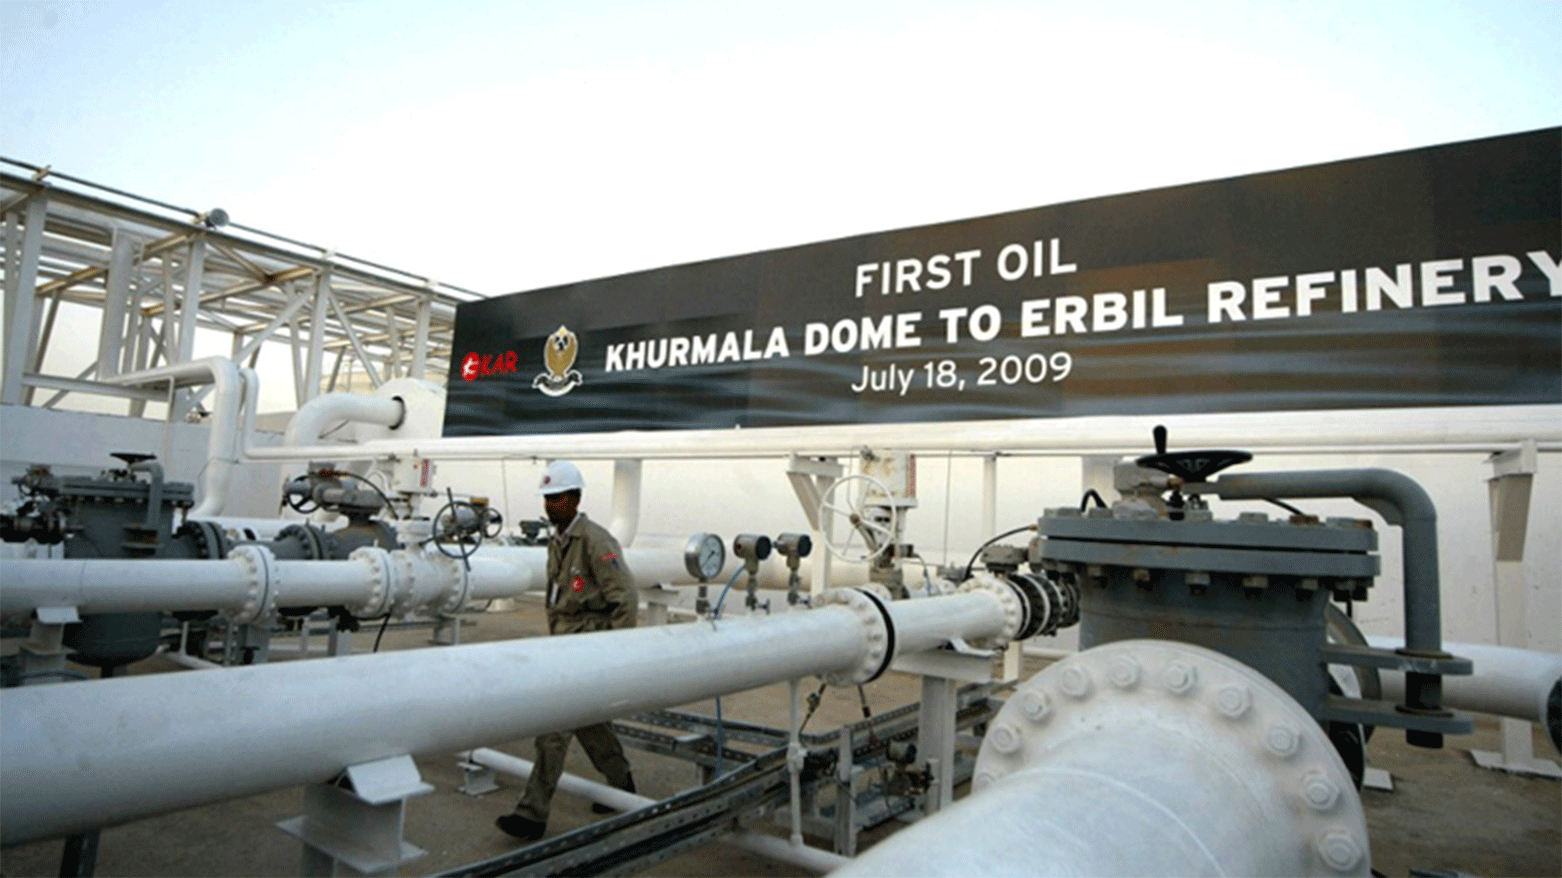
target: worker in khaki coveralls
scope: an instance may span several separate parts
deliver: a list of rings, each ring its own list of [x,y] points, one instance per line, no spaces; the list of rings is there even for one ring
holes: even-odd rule
[[[546,610],[550,634],[569,634],[635,627],[639,600],[634,580],[623,558],[621,546],[608,531],[577,511],[584,485],[580,470],[569,461],[555,461],[544,470],[539,489],[547,516],[555,531],[548,544],[548,589]],[[496,825],[507,834],[529,841],[539,839],[545,833],[551,800],[563,771],[570,735],[578,738],[594,766],[616,788],[634,793],[635,785],[621,744],[608,722],[567,731],[545,734],[537,738],[535,766],[524,793],[513,813],[497,818]],[[609,813],[610,807],[593,804],[595,813]]]

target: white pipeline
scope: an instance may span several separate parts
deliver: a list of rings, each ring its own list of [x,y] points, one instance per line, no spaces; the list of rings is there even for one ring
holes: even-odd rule
[[[965,451],[1041,452],[1085,455],[1142,453],[1153,428],[1165,417],[1113,417],[967,422],[930,428],[928,424],[790,428],[783,427],[747,430],[629,431],[601,433],[449,438],[426,440],[375,440],[355,447],[245,448],[253,460],[366,459],[413,454],[439,459],[596,458],[708,458],[819,453],[853,456],[865,445],[913,450],[950,449]],[[1279,452],[1440,451],[1495,451],[1511,447],[1521,438],[1534,438],[1542,451],[1556,451],[1562,438],[1555,406],[1515,406],[1484,408],[1476,418],[1469,410],[1427,409],[1404,412],[1393,425],[1313,412],[1223,416],[1219,421],[1199,420],[1180,428],[1180,447],[1235,447]]]
[[[1368,875],[1370,862],[1364,814],[1349,774],[1317,722],[1276,685],[1251,668],[1208,649],[1161,641],[1119,641],[1062,660],[1019,687],[993,721],[983,743],[970,796],[872,847],[834,876],[1060,875],[1089,876],[1273,875]]]
[[[288,424],[284,434],[284,446],[309,445],[320,441],[326,428],[340,422],[376,424],[394,428],[405,419],[405,404],[395,399],[351,393],[331,393],[315,397],[300,407]]]
[[[157,611],[220,611],[236,622],[252,623],[271,618],[278,607],[345,606],[360,616],[454,613],[469,601],[511,597],[545,587],[546,547],[483,547],[463,563],[431,548],[390,551],[361,547],[344,561],[279,560],[261,546],[240,546],[222,560],[98,559],[0,559],[0,612],[19,615],[41,608],[75,607],[79,614]],[[641,583],[687,580],[680,548],[625,549],[626,562]]]
[[[228,461],[233,451],[251,461],[365,460],[414,455],[438,459],[593,458],[703,458],[807,452],[853,455],[865,444],[897,448],[1082,454],[1139,453],[1160,417],[1099,417],[969,422],[930,429],[926,424],[724,430],[703,430],[375,440],[350,448],[342,445],[263,448],[252,443],[258,383],[253,372],[221,357],[169,367],[184,384],[204,375],[220,386],[213,414],[213,461]],[[1467,409],[1418,409],[1398,413],[1392,426],[1353,418],[1331,418],[1320,412],[1238,414],[1187,424],[1178,435],[1182,446],[1260,448],[1270,451],[1357,451],[1365,449],[1496,451],[1512,446],[1518,438],[1534,439],[1543,451],[1557,451],[1562,439],[1554,405],[1486,407],[1476,414]],[[163,369],[116,378],[119,384],[149,386],[167,379]],[[242,403],[223,388],[237,388],[244,395]]]
[[[822,874],[849,863],[849,858],[800,844],[791,844],[779,838],[750,830],[740,830],[722,839],[746,850]],[[657,804],[657,800],[621,790],[567,773],[560,777],[559,788],[569,793],[624,811],[635,810]],[[529,777],[535,766],[531,761],[486,748],[471,751],[468,757],[474,763],[524,779]]]
[[[576,727],[809,675],[861,681],[889,662],[888,629],[906,643],[928,642],[927,618],[900,618],[893,603],[885,614],[859,591],[841,594],[841,603],[779,615],[243,667],[210,673],[154,675],[0,690],[0,843],[11,844],[112,825],[160,813],[294,785],[328,781],[350,766],[397,756],[451,752]],[[916,602],[946,606],[952,619],[976,620],[968,626],[939,623],[938,636],[973,640],[1013,635],[1008,595],[981,590]]]

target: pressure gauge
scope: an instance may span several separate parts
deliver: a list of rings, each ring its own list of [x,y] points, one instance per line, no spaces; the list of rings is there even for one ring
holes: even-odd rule
[[[725,562],[725,547],[723,539],[711,533],[697,533],[690,538],[685,547],[684,558],[686,568],[690,574],[702,582],[710,580],[719,574]]]

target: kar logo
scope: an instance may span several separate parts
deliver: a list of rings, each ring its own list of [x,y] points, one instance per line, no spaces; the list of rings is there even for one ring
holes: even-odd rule
[[[579,344],[576,334],[562,325],[547,338],[544,345],[544,361],[547,371],[536,376],[532,386],[544,394],[555,397],[564,395],[583,382],[582,373],[573,369],[578,353]]]

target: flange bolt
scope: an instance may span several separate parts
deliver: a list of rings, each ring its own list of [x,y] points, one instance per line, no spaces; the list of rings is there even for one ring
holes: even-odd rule
[[[1228,685],[1220,690],[1216,700],[1217,706],[1221,713],[1231,719],[1237,719],[1244,715],[1251,705],[1251,696],[1246,687],[1237,685]]]
[[[1040,722],[1045,718],[1050,709],[1049,701],[1045,693],[1037,690],[1029,690],[1021,693],[1020,700],[1021,710],[1030,720]]]
[[[1321,812],[1331,809],[1339,798],[1340,790],[1336,783],[1320,772],[1312,770],[1302,780],[1302,795],[1306,802],[1314,809]]]
[[[1269,729],[1265,743],[1268,750],[1275,755],[1284,758],[1288,758],[1294,755],[1299,748],[1300,742],[1298,732],[1289,726],[1281,725],[1275,725]]]
[[[1141,666],[1133,657],[1124,655],[1114,661],[1109,670],[1109,677],[1113,684],[1122,689],[1128,689],[1136,685],[1140,677]]]
[[[1170,691],[1179,695],[1187,694],[1197,682],[1197,674],[1194,668],[1181,662],[1174,661],[1166,667],[1162,673],[1162,683]]]
[[[1091,688],[1091,678],[1087,671],[1075,665],[1063,669],[1061,676],[1060,687],[1065,694],[1076,699],[1082,699],[1089,695]]]
[[[1353,870],[1359,863],[1363,855],[1362,849],[1355,839],[1345,831],[1336,829],[1325,833],[1319,840],[1317,846],[1318,852],[1326,864],[1337,871],[1344,872]]]
[[[988,735],[988,739],[999,753],[1011,754],[1018,750],[1022,740],[1017,728],[1007,723],[999,723],[992,728]]]

